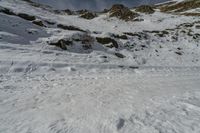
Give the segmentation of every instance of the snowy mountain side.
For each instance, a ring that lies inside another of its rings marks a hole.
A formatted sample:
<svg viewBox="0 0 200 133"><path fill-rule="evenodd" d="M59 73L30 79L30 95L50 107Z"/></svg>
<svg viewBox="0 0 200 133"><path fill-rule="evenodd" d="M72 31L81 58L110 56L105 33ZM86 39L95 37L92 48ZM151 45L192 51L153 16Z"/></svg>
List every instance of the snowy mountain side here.
<svg viewBox="0 0 200 133"><path fill-rule="evenodd" d="M199 0L175 0L154 5L142 5L138 7L128 8L126 6L119 4L114 5L109 9L99 12L85 10L73 11L68 9L64 10L60 10L29 0L0 0L0 132L5 133L124 133L200 133L200 73L200 12Z"/></svg>

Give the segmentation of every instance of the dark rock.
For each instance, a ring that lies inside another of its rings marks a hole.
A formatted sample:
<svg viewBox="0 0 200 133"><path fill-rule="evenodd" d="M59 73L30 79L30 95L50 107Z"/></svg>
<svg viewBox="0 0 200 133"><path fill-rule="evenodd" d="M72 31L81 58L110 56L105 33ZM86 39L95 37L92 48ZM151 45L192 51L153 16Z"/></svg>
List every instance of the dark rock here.
<svg viewBox="0 0 200 133"><path fill-rule="evenodd" d="M133 33L129 32L124 32L125 35L134 36L138 37L139 40L146 39L148 39L148 35L146 33L142 32Z"/></svg>
<svg viewBox="0 0 200 133"><path fill-rule="evenodd" d="M94 44L95 40L93 37L87 34L85 34L81 36L80 41L82 42L83 46L82 46L85 50L90 49L92 48L92 44Z"/></svg>
<svg viewBox="0 0 200 133"><path fill-rule="evenodd" d="M104 55L100 56L100 58L107 59L108 57Z"/></svg>
<svg viewBox="0 0 200 133"><path fill-rule="evenodd" d="M35 20L36 19L35 16L33 16L23 13L19 13L18 16L26 20L31 21Z"/></svg>
<svg viewBox="0 0 200 133"><path fill-rule="evenodd" d="M144 21L144 19L138 18L137 18L132 21L140 22Z"/></svg>
<svg viewBox="0 0 200 133"><path fill-rule="evenodd" d="M82 46L84 50L92 49L92 45L90 44L83 44Z"/></svg>
<svg viewBox="0 0 200 133"><path fill-rule="evenodd" d="M182 12L192 9L198 8L200 7L200 3L199 0L183 0L183 1L175 3L176 4L166 5L168 6L163 6L160 8L161 12Z"/></svg>
<svg viewBox="0 0 200 133"><path fill-rule="evenodd" d="M55 23L56 22L51 22L47 20L45 20L46 23L50 25L54 25Z"/></svg>
<svg viewBox="0 0 200 133"><path fill-rule="evenodd" d="M193 39L200 39L200 34L199 33L195 33L193 36Z"/></svg>
<svg viewBox="0 0 200 133"><path fill-rule="evenodd" d="M174 52L178 55L182 55L184 53L180 52Z"/></svg>
<svg viewBox="0 0 200 133"><path fill-rule="evenodd" d="M139 69L139 67L137 66L129 66L130 69Z"/></svg>
<svg viewBox="0 0 200 133"><path fill-rule="evenodd" d="M124 128L125 120L121 118L120 118L117 124L117 130L120 130L123 126Z"/></svg>
<svg viewBox="0 0 200 133"><path fill-rule="evenodd" d="M112 36L115 38L127 40L129 38L125 35L117 35L113 34Z"/></svg>
<svg viewBox="0 0 200 133"><path fill-rule="evenodd" d="M105 9L100 13L108 13L109 11L109 9Z"/></svg>
<svg viewBox="0 0 200 133"><path fill-rule="evenodd" d="M8 15L16 15L14 12L6 8L2 9L0 9L0 12L2 12Z"/></svg>
<svg viewBox="0 0 200 133"><path fill-rule="evenodd" d="M59 40L56 42L49 43L49 45L53 45L58 47L64 50L67 50L67 45L72 45L72 42L67 40L62 39L60 40Z"/></svg>
<svg viewBox="0 0 200 133"><path fill-rule="evenodd" d="M41 20L34 20L32 23L39 26L44 27L46 27Z"/></svg>
<svg viewBox="0 0 200 133"><path fill-rule="evenodd" d="M172 41L176 41L174 42L178 41L178 36L172 35L174 36L171 36Z"/></svg>
<svg viewBox="0 0 200 133"><path fill-rule="evenodd" d="M145 45L141 45L142 48L147 48L147 46Z"/></svg>
<svg viewBox="0 0 200 133"><path fill-rule="evenodd" d="M119 58L125 58L127 56L122 55L124 54L119 53L115 53L115 57L116 56Z"/></svg>
<svg viewBox="0 0 200 133"><path fill-rule="evenodd" d="M200 29L200 25L196 25L195 27L196 29Z"/></svg>
<svg viewBox="0 0 200 133"><path fill-rule="evenodd" d="M117 42L113 39L108 37L100 38L102 37L96 37L97 42L105 45L106 44L112 43L112 45L110 46L106 46L112 48L114 47L117 48L119 47Z"/></svg>
<svg viewBox="0 0 200 133"><path fill-rule="evenodd" d="M177 50L182 50L182 48L178 47Z"/></svg>
<svg viewBox="0 0 200 133"><path fill-rule="evenodd" d="M56 14L62 14L62 11L60 10L54 10L53 12Z"/></svg>
<svg viewBox="0 0 200 133"><path fill-rule="evenodd" d="M85 32L85 31L77 27L73 26L69 26L61 24L58 24L57 27L65 30L78 31Z"/></svg>
<svg viewBox="0 0 200 133"><path fill-rule="evenodd" d="M80 15L80 17L86 19L90 20L98 16L96 15L98 14L90 12L86 12L86 13Z"/></svg>
<svg viewBox="0 0 200 133"><path fill-rule="evenodd" d="M185 22L184 27L193 27L194 25L195 24L186 23Z"/></svg>
<svg viewBox="0 0 200 133"><path fill-rule="evenodd" d="M74 12L68 9L62 11L66 13L69 15L73 15L74 13Z"/></svg>
<svg viewBox="0 0 200 133"><path fill-rule="evenodd" d="M146 13L147 14L151 14L155 12L153 8L151 6L147 5L142 5L137 8L136 9L137 12Z"/></svg>
<svg viewBox="0 0 200 133"><path fill-rule="evenodd" d="M135 18L139 16L137 13L133 12L127 7L124 7L126 6L120 4L116 4L115 6L114 4L110 10L110 17L116 17L123 20L127 21L131 21L135 19Z"/></svg>
<svg viewBox="0 0 200 133"><path fill-rule="evenodd" d="M75 12L78 14L83 14L89 12L88 10L84 9L85 10L79 10Z"/></svg>

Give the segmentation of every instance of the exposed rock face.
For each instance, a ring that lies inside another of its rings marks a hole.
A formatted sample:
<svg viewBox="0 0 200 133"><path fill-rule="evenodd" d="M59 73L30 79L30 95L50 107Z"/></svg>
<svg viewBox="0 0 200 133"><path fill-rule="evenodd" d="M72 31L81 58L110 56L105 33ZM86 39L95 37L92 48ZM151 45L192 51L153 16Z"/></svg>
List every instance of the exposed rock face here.
<svg viewBox="0 0 200 133"><path fill-rule="evenodd" d="M113 34L112 37L119 39L127 40L129 38L125 35L121 35Z"/></svg>
<svg viewBox="0 0 200 133"><path fill-rule="evenodd" d="M196 29L200 29L200 25L196 25L195 27Z"/></svg>
<svg viewBox="0 0 200 133"><path fill-rule="evenodd" d="M95 38L91 36L91 35L87 33L82 33L84 34L80 33L82 34L76 34L71 36L70 39L72 39L74 43L75 42L80 42L81 43L84 50L92 49L92 46L95 42Z"/></svg>
<svg viewBox="0 0 200 133"><path fill-rule="evenodd" d="M149 14L153 14L155 12L153 8L151 6L147 5L142 5L137 8L136 9L137 13L138 12Z"/></svg>
<svg viewBox="0 0 200 133"><path fill-rule="evenodd" d="M68 9L64 10L63 11L69 15L73 15L74 13L74 12Z"/></svg>
<svg viewBox="0 0 200 133"><path fill-rule="evenodd" d="M186 13L182 13L181 15L190 16L200 16L200 13L190 13L184 12Z"/></svg>
<svg viewBox="0 0 200 133"><path fill-rule="evenodd" d="M77 13L75 14L83 14L89 12L88 10L85 9L83 10L74 11Z"/></svg>
<svg viewBox="0 0 200 133"><path fill-rule="evenodd" d="M81 38L81 41L83 45L83 47L85 50L90 49L92 48L92 44L94 44L95 40L93 37L87 34L83 34Z"/></svg>
<svg viewBox="0 0 200 133"><path fill-rule="evenodd" d="M14 12L6 8L2 9L0 9L0 12L2 12L8 15L16 15Z"/></svg>
<svg viewBox="0 0 200 133"><path fill-rule="evenodd" d="M114 4L110 10L110 17L116 17L123 20L127 21L131 21L138 16L139 16L137 13L133 12L127 7L125 7L125 6L120 4L116 4L115 6Z"/></svg>
<svg viewBox="0 0 200 133"><path fill-rule="evenodd" d="M50 45L53 45L58 47L64 50L67 50L67 45L71 45L72 43L72 42L67 40L61 39L56 42L52 42L48 44Z"/></svg>
<svg viewBox="0 0 200 133"><path fill-rule="evenodd" d="M73 26L69 25L71 26L64 25L62 24L58 24L57 27L62 29L67 30L76 31L85 32L85 31L77 27Z"/></svg>
<svg viewBox="0 0 200 133"><path fill-rule="evenodd" d="M113 48L113 47L118 48L119 47L117 42L113 39L108 37L100 38L102 37L96 37L97 42L102 44L106 46L106 47ZM105 45L107 44L112 44L110 45Z"/></svg>
<svg viewBox="0 0 200 133"><path fill-rule="evenodd" d="M186 11L192 9L199 8L200 6L200 1L198 0L189 0L187 1L179 2L176 4L174 4L166 6L163 6L159 9L163 12L181 12Z"/></svg>
<svg viewBox="0 0 200 133"><path fill-rule="evenodd" d="M45 21L47 24L52 25L56 24L56 22L48 21L50 20L45 20Z"/></svg>
<svg viewBox="0 0 200 133"><path fill-rule="evenodd" d="M98 16L96 15L98 14L90 12L86 12L86 13L80 15L81 18L89 19L89 20L94 18Z"/></svg>
<svg viewBox="0 0 200 133"><path fill-rule="evenodd" d="M46 27L41 20L34 20L32 23L39 26L44 27Z"/></svg>
<svg viewBox="0 0 200 133"><path fill-rule="evenodd" d="M23 13L19 13L18 16L26 20L31 21L35 20L36 19L35 16L33 16Z"/></svg>

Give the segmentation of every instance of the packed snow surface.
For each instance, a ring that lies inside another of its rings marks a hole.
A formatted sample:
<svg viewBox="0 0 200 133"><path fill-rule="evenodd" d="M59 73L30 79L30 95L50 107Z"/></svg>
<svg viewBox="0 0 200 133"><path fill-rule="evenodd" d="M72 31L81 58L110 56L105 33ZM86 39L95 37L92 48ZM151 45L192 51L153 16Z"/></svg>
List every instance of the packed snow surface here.
<svg viewBox="0 0 200 133"><path fill-rule="evenodd" d="M16 13L25 13L36 16L36 20L41 20L47 27L37 26L31 22L21 18L16 15L9 15L0 11L0 133L200 133L200 45L200 24L199 17L183 16L172 14L162 13L156 10L155 14L140 14L139 19L145 20L138 22L125 22L116 18L109 18L107 13L103 13L91 20L86 20L76 15L59 14L52 12L50 7L39 7L33 6L29 3L19 0L0 0L0 9L5 8ZM108 48L94 41L95 37L112 37L112 34L121 35L126 32L133 36L128 36L127 40L114 38L119 45L119 48ZM64 39L74 39L73 45L67 46L67 50L63 50L58 47L48 45L49 42ZM83 49L81 41L75 41L89 36L93 42L89 49ZM75 26L87 32L82 33L81 31L59 29L56 24ZM121 54L125 56L122 58L117 57L116 54ZM55 26L50 24L55 22Z"/></svg>

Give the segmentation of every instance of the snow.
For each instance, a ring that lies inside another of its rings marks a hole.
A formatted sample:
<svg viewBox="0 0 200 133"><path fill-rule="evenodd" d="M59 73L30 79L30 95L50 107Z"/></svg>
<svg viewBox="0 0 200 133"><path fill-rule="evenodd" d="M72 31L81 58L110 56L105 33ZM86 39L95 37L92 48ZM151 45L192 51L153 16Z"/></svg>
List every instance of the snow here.
<svg viewBox="0 0 200 133"><path fill-rule="evenodd" d="M0 34L5 41L7 42L14 43L18 42L20 44L26 44L30 42L28 41L35 41L40 37L47 37L48 35L44 29L42 29L38 26L32 25L31 23L19 18L12 16L5 15L0 13ZM23 22L23 26L22 24Z"/></svg>
<svg viewBox="0 0 200 133"><path fill-rule="evenodd" d="M151 15L139 14L144 21L140 22L125 22L116 18L109 18L107 14L102 14L98 17L92 20L86 20L74 15L70 16L66 15L60 15L50 12L50 8L33 7L25 2L20 0L1 0L0 5L17 13L25 13L34 15L37 19L50 21L58 24L72 25L88 31L85 33L78 31L71 31L60 29L55 26L44 24L48 27L41 27L16 16L11 16L0 12L0 132L5 133L133 133L200 133L200 55L199 38L193 39L200 31L200 29L194 27L199 24L199 17L191 17L168 14L157 11ZM128 36L128 40L118 39L114 38L119 43L119 48L108 48L96 42L94 37L110 37L114 34L121 35L125 32L137 33L143 37L133 36ZM92 40L92 49L83 49L81 41L74 41L73 45L67 46L67 51L61 49L57 47L48 45L48 42L58 41L59 39L80 40L87 35L91 36ZM156 32L164 31L170 32L163 37L159 37ZM117 58L114 53L122 53L126 58ZM183 26L188 23L194 25L190 26Z"/></svg>
<svg viewBox="0 0 200 133"><path fill-rule="evenodd" d="M52 71L48 73L33 73L21 76L13 74L5 74L2 78L2 86L0 95L1 103L0 113L1 121L1 131L8 133L14 132L18 133L29 132L43 133L68 132L77 133L88 132L86 133L99 132L109 133L120 132L126 133L133 132L137 132L144 133L148 131L153 133L162 132L178 132L185 133L189 132L198 133L200 128L199 122L200 118L199 99L200 94L199 89L200 81L199 68L157 68L153 70L152 68L143 68L137 71L131 70L109 69L109 70L101 68L101 72L84 72L84 70L80 72L73 71L73 72L64 71L60 72L56 71ZM125 122L120 122L120 120Z"/></svg>

